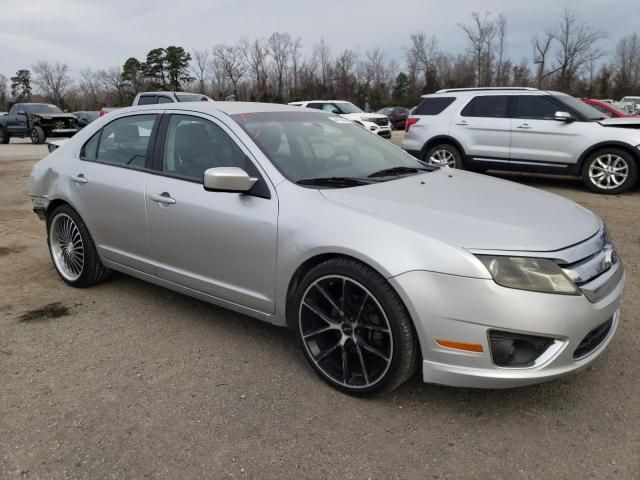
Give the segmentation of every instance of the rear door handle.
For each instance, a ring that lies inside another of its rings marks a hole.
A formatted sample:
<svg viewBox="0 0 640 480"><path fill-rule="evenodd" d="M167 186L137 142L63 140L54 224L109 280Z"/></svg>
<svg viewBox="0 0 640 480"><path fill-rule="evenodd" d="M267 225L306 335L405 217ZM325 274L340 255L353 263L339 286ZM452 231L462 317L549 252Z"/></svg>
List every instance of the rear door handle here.
<svg viewBox="0 0 640 480"><path fill-rule="evenodd" d="M176 200L170 196L169 192L164 192L160 194L153 194L150 196L151 200L161 204L170 205L176 204Z"/></svg>
<svg viewBox="0 0 640 480"><path fill-rule="evenodd" d="M80 184L84 184L88 183L88 179L81 173L76 176L72 176L71 179L74 182Z"/></svg>
<svg viewBox="0 0 640 480"><path fill-rule="evenodd" d="M519 129L529 129L532 127L529 124L525 123L523 124L522 124L516 127Z"/></svg>

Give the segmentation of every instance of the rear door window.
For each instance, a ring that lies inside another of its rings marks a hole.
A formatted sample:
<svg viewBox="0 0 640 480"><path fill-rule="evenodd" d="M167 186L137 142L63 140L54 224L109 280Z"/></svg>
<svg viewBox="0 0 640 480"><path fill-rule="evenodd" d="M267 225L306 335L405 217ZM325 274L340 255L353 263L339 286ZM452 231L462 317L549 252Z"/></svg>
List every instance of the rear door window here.
<svg viewBox="0 0 640 480"><path fill-rule="evenodd" d="M174 103L173 100L167 97L163 96L159 96L158 98L158 102L159 104Z"/></svg>
<svg viewBox="0 0 640 480"><path fill-rule="evenodd" d="M509 96L501 95L487 95L474 97L464 108L461 113L462 116L473 117L482 117L503 118L507 117L507 109Z"/></svg>
<svg viewBox="0 0 640 480"><path fill-rule="evenodd" d="M157 98L157 96L153 95L144 95L139 98L138 106L139 105L155 104L158 103Z"/></svg>
<svg viewBox="0 0 640 480"><path fill-rule="evenodd" d="M437 115L444 111L445 109L455 101L455 97L429 97L423 99L413 112L413 115Z"/></svg>

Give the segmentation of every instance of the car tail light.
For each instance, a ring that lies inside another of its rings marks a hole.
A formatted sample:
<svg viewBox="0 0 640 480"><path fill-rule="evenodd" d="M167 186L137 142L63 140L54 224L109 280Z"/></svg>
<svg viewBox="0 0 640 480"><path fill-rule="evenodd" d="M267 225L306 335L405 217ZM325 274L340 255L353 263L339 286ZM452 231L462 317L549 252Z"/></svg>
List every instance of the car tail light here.
<svg viewBox="0 0 640 480"><path fill-rule="evenodd" d="M420 120L419 118L411 117L409 117L406 122L405 131L406 132L408 132L411 126L412 125L416 123Z"/></svg>

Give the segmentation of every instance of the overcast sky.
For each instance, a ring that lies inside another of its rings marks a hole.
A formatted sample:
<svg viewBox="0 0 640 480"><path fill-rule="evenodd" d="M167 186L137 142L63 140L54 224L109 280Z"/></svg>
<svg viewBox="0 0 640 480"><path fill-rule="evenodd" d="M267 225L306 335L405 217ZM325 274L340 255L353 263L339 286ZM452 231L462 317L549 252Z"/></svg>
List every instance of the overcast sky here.
<svg viewBox="0 0 640 480"><path fill-rule="evenodd" d="M557 23L564 5L580 13L586 21L609 32L609 38L600 46L611 53L620 37L638 30L639 0L402 0L86 0L0 0L0 73L10 76L20 68L28 68L39 60L66 62L75 73L86 67L97 69L121 64L131 55L143 60L150 49L172 45L182 46L188 50L207 48L219 43L234 43L242 36L266 36L275 31L286 32L301 37L306 52L324 36L334 52L348 47L361 52L377 45L404 67L404 51L410 33L423 31L438 38L442 50L455 53L464 51L465 39L457 24L469 21L471 11L505 13L508 23L508 53L516 63L531 55L530 36Z"/></svg>

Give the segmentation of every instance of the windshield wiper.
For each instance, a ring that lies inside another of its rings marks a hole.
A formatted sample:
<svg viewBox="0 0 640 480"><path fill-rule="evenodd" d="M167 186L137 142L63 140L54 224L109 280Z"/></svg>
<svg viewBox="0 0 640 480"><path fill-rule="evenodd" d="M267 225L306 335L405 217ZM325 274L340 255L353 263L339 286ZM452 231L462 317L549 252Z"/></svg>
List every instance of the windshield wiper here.
<svg viewBox="0 0 640 480"><path fill-rule="evenodd" d="M397 166L378 171L373 173L368 176L368 178L383 177L404 175L413 173L417 173L420 171L433 171L435 168L425 167L415 167Z"/></svg>
<svg viewBox="0 0 640 480"><path fill-rule="evenodd" d="M295 182L300 185L322 186L337 187L347 187L365 185L372 183L376 181L367 178L349 177L318 177L316 178L311 178L299 180Z"/></svg>

